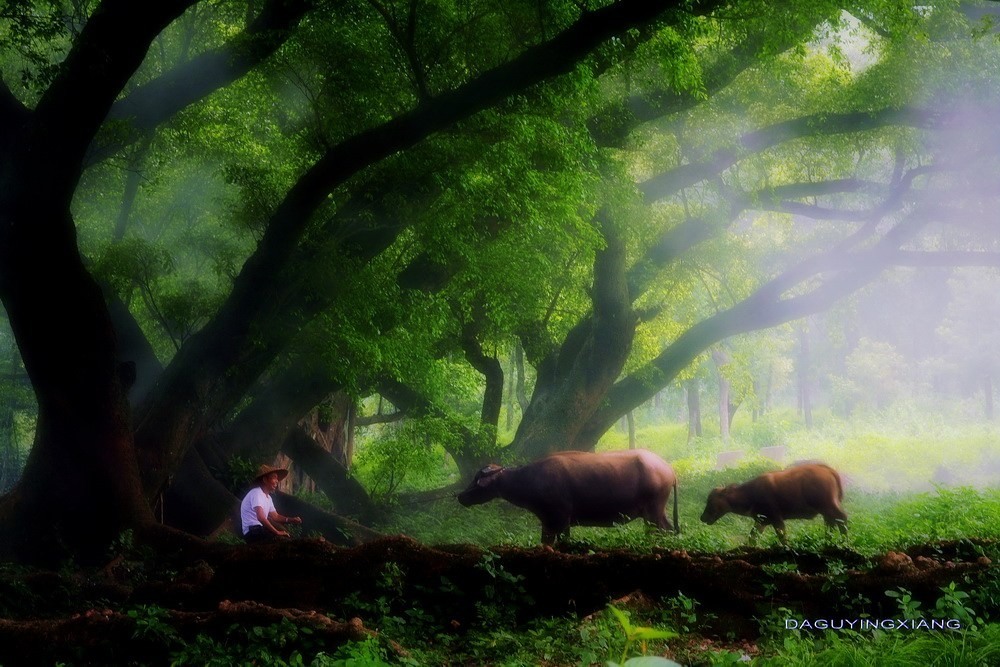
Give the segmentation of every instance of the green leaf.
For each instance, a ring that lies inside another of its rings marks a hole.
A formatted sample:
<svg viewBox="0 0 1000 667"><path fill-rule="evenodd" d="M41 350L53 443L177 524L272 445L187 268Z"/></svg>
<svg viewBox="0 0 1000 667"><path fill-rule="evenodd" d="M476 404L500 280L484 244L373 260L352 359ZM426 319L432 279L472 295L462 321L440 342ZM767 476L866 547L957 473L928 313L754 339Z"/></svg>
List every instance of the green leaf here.
<svg viewBox="0 0 1000 667"><path fill-rule="evenodd" d="M621 610L609 604L609 609L616 618L627 634L631 636L632 632L632 626L626 614Z"/></svg>
<svg viewBox="0 0 1000 667"><path fill-rule="evenodd" d="M670 639L678 637L678 633L668 630L659 629L650 627L634 627L630 633L630 637L637 640Z"/></svg>

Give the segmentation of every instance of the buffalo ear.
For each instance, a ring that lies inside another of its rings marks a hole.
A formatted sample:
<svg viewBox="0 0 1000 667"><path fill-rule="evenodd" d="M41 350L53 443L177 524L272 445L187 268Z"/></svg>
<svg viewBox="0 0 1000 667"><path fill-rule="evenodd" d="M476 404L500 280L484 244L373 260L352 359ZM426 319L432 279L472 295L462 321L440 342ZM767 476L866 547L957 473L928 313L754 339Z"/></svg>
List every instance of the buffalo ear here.
<svg viewBox="0 0 1000 667"><path fill-rule="evenodd" d="M503 467L495 464L491 464L480 470L476 477L476 485L482 488L485 488L499 478L499 473L503 471Z"/></svg>

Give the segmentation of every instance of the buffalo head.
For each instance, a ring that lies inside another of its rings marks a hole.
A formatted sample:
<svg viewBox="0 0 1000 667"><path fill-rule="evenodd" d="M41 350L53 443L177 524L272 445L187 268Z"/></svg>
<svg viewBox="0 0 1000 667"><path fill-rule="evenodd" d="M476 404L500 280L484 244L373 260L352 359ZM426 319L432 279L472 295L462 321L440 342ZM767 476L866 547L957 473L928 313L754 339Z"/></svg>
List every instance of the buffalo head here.
<svg viewBox="0 0 1000 667"><path fill-rule="evenodd" d="M499 489L495 482L499 479L505 468L495 464L490 464L477 472L469 487L457 495L458 501L464 506L470 506L485 503L499 496Z"/></svg>
<svg viewBox="0 0 1000 667"><path fill-rule="evenodd" d="M730 487L717 487L710 492L707 501L705 509L701 516L701 521L710 525L715 523L719 518L732 511L732 507L729 498L731 491Z"/></svg>

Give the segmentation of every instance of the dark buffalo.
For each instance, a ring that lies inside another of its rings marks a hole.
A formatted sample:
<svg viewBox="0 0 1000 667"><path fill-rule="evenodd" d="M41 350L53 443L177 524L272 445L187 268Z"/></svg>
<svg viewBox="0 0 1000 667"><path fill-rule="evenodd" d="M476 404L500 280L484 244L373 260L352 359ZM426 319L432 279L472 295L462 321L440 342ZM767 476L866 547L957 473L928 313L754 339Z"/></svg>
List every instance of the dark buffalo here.
<svg viewBox="0 0 1000 667"><path fill-rule="evenodd" d="M506 468L493 464L478 471L470 486L458 495L458 500L465 506L480 504L499 497L530 511L538 517L542 526L542 543L550 545L558 538L568 537L570 525L605 526L642 517L662 530L679 530L677 517L676 476L671 466L658 456L645 449L609 453L563 452L553 454L519 467ZM672 490L674 494L674 524L665 515L665 507Z"/></svg>
<svg viewBox="0 0 1000 667"><path fill-rule="evenodd" d="M785 519L810 519L822 514L828 529L835 526L845 535L847 516L840 504L843 498L843 488L840 476L833 468L823 464L806 463L793 466L781 471L766 473L744 483L715 488L710 493L701 520L708 524L712 524L729 512L756 519L749 538L752 545L764 526L772 525L782 543L786 542Z"/></svg>

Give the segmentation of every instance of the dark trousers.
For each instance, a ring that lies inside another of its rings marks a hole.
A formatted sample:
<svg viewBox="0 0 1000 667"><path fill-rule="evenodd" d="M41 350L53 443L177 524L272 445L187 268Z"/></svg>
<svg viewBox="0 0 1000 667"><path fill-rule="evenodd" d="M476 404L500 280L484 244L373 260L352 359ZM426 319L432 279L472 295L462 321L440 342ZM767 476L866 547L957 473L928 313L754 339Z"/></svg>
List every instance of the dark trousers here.
<svg viewBox="0 0 1000 667"><path fill-rule="evenodd" d="M277 539L278 536L268 530L263 526L260 525L250 526L247 533L243 535L245 542L250 543L258 543L271 541Z"/></svg>

